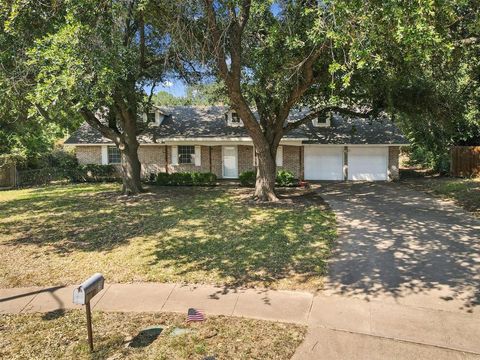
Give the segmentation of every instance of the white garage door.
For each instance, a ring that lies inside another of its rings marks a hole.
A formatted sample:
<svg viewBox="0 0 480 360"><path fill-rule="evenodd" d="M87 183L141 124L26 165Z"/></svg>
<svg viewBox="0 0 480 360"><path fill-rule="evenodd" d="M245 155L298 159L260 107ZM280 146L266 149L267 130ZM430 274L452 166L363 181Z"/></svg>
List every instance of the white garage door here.
<svg viewBox="0 0 480 360"><path fill-rule="evenodd" d="M348 180L363 180L370 181L387 180L387 171L388 147L349 147L348 156Z"/></svg>
<svg viewBox="0 0 480 360"><path fill-rule="evenodd" d="M305 180L343 180L343 147L324 147L306 146L304 152L304 162Z"/></svg>

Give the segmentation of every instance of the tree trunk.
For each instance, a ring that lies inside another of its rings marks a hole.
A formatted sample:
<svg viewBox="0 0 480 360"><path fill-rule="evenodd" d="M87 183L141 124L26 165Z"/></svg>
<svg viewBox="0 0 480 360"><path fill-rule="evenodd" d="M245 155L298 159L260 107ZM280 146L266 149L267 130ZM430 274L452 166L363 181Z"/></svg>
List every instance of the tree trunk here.
<svg viewBox="0 0 480 360"><path fill-rule="evenodd" d="M271 151L263 151L258 153L257 152L258 159L257 174L256 178L255 193L255 199L262 201L278 201L278 198L275 192L276 168L275 157L271 155Z"/></svg>
<svg viewBox="0 0 480 360"><path fill-rule="evenodd" d="M123 174L122 178L123 182L122 192L126 195L135 195L143 191L141 181L141 165L138 156L138 143L136 144L125 145L123 150L121 150L122 154L122 168Z"/></svg>

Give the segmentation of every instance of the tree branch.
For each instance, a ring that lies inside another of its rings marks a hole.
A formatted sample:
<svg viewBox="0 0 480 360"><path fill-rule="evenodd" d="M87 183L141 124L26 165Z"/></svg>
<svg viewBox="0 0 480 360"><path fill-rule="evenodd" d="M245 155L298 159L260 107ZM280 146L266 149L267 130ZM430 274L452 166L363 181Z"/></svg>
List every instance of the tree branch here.
<svg viewBox="0 0 480 360"><path fill-rule="evenodd" d="M224 47L221 40L220 32L217 22L212 0L204 0L207 17L209 31L212 36L215 56L220 76L225 82L232 104L252 137L257 136L261 132L261 128L242 93L240 84L241 80L241 66L242 40L243 28L235 20L228 29L231 63L231 70L228 69ZM249 14L250 0L244 0L242 9L241 10L243 26L247 23Z"/></svg>
<svg viewBox="0 0 480 360"><path fill-rule="evenodd" d="M208 25L209 31L212 37L213 43L213 49L215 56L220 75L226 83L230 80L229 71L227 66L225 53L221 44L221 37L213 7L213 0L204 0L204 6L207 16Z"/></svg>
<svg viewBox="0 0 480 360"><path fill-rule="evenodd" d="M116 143L119 143L121 139L121 134L113 129L101 123L101 121L96 117L94 113L85 107L80 109L80 113L87 123L93 128L97 130L104 136Z"/></svg>
<svg viewBox="0 0 480 360"><path fill-rule="evenodd" d="M313 68L316 62L326 48L326 44L324 44L318 48L311 53L300 65L302 76L301 80L291 91L285 102L279 112L279 120L282 124L288 116L291 108L305 93L316 80L317 78L314 73ZM328 71L327 67L324 71Z"/></svg>
<svg viewBox="0 0 480 360"><path fill-rule="evenodd" d="M307 122L312 120L318 116L327 114L329 112L337 113L349 116L364 118L370 118L371 116L378 115L381 110L377 108L373 108L365 112L356 111L350 109L337 106L329 106L311 112L307 115L301 119L294 122L290 122L286 124L283 129L285 133L286 133L294 129Z"/></svg>

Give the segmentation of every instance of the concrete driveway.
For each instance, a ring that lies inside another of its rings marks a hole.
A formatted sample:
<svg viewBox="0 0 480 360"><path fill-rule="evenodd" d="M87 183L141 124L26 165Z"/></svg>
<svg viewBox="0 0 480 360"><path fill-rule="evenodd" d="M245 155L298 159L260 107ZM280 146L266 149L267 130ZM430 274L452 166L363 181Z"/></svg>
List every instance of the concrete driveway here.
<svg viewBox="0 0 480 360"><path fill-rule="evenodd" d="M461 359L480 358L480 229L480 222L450 202L443 201L398 183L343 183L321 184L318 190L336 213L339 226L339 238L329 265L329 276L324 290L316 297L309 322L309 331L306 341L298 350L295 359L390 359Z"/></svg>
<svg viewBox="0 0 480 360"><path fill-rule="evenodd" d="M325 185L320 191L337 215L340 227L339 241L329 268L329 280L328 287L333 293L369 299L393 299L397 302L418 305L437 308L446 310L470 312L479 311L475 305L480 305L480 222L450 202L443 201L398 183L338 183Z"/></svg>

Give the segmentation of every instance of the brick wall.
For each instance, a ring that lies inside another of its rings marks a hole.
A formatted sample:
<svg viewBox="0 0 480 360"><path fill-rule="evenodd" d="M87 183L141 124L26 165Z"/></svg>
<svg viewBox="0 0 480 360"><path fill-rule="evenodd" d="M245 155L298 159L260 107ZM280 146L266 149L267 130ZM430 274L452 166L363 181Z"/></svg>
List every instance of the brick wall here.
<svg viewBox="0 0 480 360"><path fill-rule="evenodd" d="M219 178L222 178L222 146L212 146L211 149L211 156L212 164L211 168L213 173Z"/></svg>
<svg viewBox="0 0 480 360"><path fill-rule="evenodd" d="M240 145L236 148L238 148L238 173L239 175L244 172L247 171L252 171L254 170L253 159L253 146L241 145Z"/></svg>
<svg viewBox="0 0 480 360"><path fill-rule="evenodd" d="M161 172L165 172L166 158L165 156L166 146L162 145L154 146L147 145L149 146L140 146L138 150L138 154L140 162L142 166L142 177L149 177L151 173L155 174Z"/></svg>
<svg viewBox="0 0 480 360"><path fill-rule="evenodd" d="M301 151L302 147L297 146L283 145L283 166L277 167L277 171L281 169L290 171L294 173L295 177L299 178L303 178L302 160L301 162L302 155Z"/></svg>
<svg viewBox="0 0 480 360"><path fill-rule="evenodd" d="M167 149L168 165L168 171L172 173L175 172L210 172L209 151L209 146L201 146L201 166L196 166L194 163L190 164L184 164L172 165L172 147L168 145Z"/></svg>
<svg viewBox="0 0 480 360"><path fill-rule="evenodd" d="M222 146L201 146L201 166L196 166L193 164L186 164L172 165L172 157L171 146L159 145L139 146L139 159L142 165L142 176L147 177L152 173L165 172L166 168L166 162L165 151L167 151L168 167L168 172L194 171L203 172L213 172L218 178L222 178ZM283 166L277 168L288 170L294 173L296 177L302 179L304 175L303 162L303 147L283 145ZM102 157L101 152L101 146L77 146L75 149L76 156L80 164L101 164ZM240 175L243 171L254 170L253 161L253 146L243 145L238 145L238 171ZM400 150L399 146L390 146L388 153L388 176L390 180L399 180L399 156Z"/></svg>
<svg viewBox="0 0 480 360"><path fill-rule="evenodd" d="M388 174L389 180L398 180L399 178L399 158L400 150L399 146L390 146L389 148L388 161Z"/></svg>
<svg viewBox="0 0 480 360"><path fill-rule="evenodd" d="M102 160L101 150L101 146L76 146L75 149L75 153L78 160L79 164L101 164Z"/></svg>

